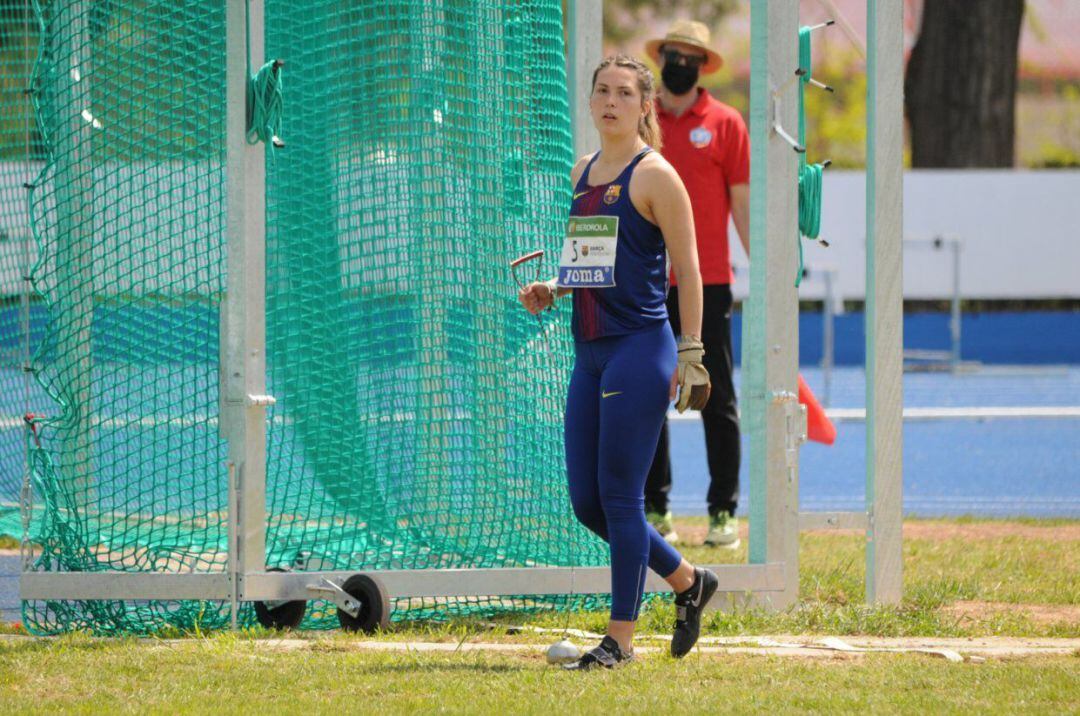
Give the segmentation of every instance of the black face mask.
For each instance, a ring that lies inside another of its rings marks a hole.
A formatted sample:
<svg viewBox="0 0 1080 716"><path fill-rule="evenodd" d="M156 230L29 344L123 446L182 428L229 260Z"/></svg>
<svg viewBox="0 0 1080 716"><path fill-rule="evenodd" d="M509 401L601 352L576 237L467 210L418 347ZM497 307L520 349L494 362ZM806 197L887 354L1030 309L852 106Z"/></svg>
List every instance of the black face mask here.
<svg viewBox="0 0 1080 716"><path fill-rule="evenodd" d="M675 63L665 63L661 75L663 83L674 95L684 95L696 86L699 76L699 68Z"/></svg>

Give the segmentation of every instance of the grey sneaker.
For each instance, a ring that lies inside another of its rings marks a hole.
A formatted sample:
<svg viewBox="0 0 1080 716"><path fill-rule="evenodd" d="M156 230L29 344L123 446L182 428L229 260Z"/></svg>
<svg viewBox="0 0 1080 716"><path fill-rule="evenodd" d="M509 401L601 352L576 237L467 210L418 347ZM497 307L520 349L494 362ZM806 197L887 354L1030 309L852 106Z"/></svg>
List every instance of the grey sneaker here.
<svg viewBox="0 0 1080 716"><path fill-rule="evenodd" d="M740 544L738 533L738 519L727 512L723 511L710 517L708 533L703 543L708 546L717 546L735 550Z"/></svg>
<svg viewBox="0 0 1080 716"><path fill-rule="evenodd" d="M662 514L657 512L651 512L646 515L647 520L669 544L673 544L679 541L679 537L673 526L673 516L671 511Z"/></svg>
<svg viewBox="0 0 1080 716"><path fill-rule="evenodd" d="M585 671L603 668L609 669L624 665L634 660L633 653L624 653L614 639L610 636L605 636L599 646L586 653L574 662L562 665L563 669L571 671Z"/></svg>

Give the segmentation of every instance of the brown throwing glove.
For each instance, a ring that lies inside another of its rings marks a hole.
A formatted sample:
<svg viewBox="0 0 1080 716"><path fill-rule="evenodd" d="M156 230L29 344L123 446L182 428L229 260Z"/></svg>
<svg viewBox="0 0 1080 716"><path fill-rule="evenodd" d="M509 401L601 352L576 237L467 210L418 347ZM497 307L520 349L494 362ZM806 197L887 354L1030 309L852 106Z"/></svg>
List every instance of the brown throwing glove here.
<svg viewBox="0 0 1080 716"><path fill-rule="evenodd" d="M702 410L707 403L711 393L711 384L709 374L703 363L704 349L701 341L693 337L681 336L678 342L677 380L679 388L679 393L676 408L680 414L688 408L695 410Z"/></svg>

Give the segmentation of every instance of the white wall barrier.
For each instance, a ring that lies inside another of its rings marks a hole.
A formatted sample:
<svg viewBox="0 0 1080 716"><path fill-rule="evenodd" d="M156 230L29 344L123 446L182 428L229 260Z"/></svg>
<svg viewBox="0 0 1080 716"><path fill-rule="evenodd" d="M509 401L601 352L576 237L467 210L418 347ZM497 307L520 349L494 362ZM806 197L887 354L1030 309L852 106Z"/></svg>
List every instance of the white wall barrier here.
<svg viewBox="0 0 1080 716"><path fill-rule="evenodd" d="M904 273L905 298L949 300L953 289L952 264L948 246L935 250L929 241L938 236L962 241L960 293L963 298L1080 298L1080 219L1076 218L1080 197L1080 171L1011 171L911 170L904 174L904 222L906 238L921 240L905 244ZM800 289L801 298L824 299L825 287L822 271L835 270L834 293L838 299L862 299L865 285L865 173L828 170L824 175L822 235L831 245L826 248L804 239L805 263L810 273ZM0 295L19 292L22 248L18 245L27 232L25 215L0 215ZM154 222L147 237L159 250L182 251L200 248L186 245L183 230L170 238L161 236L163 227ZM735 296L746 296L749 279L745 258L731 228L732 249L737 268ZM0 187L0 193L24 192L18 177L27 176L25 168L0 163L0 181L13 185ZM136 284L149 289L149 283L159 279L162 285L176 285L170 277L141 277ZM169 225L182 227L201 218L196 213L184 213ZM131 279L114 278L114 290L131 290ZM190 177L182 170L171 175L178 186ZM115 215L117 207L110 207L103 216ZM145 221L147 217L129 216L130 220Z"/></svg>
<svg viewBox="0 0 1080 716"><path fill-rule="evenodd" d="M960 294L965 299L1009 299L1080 298L1080 171L960 170L908 170L904 178L904 224L906 240L904 259L904 296L910 299L951 299L953 288L952 261L948 245L935 250L930 241L937 237L954 238L962 242ZM835 269L834 291L839 298L862 300L865 286L865 173L828 170L824 174L821 236L830 243L829 248L804 240L804 255L809 274L800 289L801 298L824 299L825 284L820 272ZM744 256L731 229L732 249L737 266L735 293L740 298L747 294L749 276Z"/></svg>

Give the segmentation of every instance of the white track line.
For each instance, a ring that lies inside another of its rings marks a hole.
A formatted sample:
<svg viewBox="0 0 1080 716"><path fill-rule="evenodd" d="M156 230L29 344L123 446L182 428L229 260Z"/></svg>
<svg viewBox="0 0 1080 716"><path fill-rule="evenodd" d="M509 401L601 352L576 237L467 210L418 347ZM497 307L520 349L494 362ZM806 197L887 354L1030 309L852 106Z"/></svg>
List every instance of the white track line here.
<svg viewBox="0 0 1080 716"><path fill-rule="evenodd" d="M986 406L984 407L908 407L903 410L903 419L911 421L950 420L978 420L998 418L1049 418L1053 419L1070 418L1080 418L1080 406ZM825 410L827 416L832 420L840 422L861 422L866 420L866 412L864 408L833 408ZM668 414L668 420L700 420L700 414L695 412L680 414L671 410Z"/></svg>
<svg viewBox="0 0 1080 716"><path fill-rule="evenodd" d="M1011 419L1059 419L1080 418L1080 406L986 406L982 407L910 407L903 410L903 418L908 421ZM195 427L216 428L218 422L216 416L195 416L171 418L159 417L121 416L106 418L93 418L93 426L109 429L129 427L150 428L165 426L172 428L188 428ZM830 419L839 422L865 422L865 408L832 408L825 411ZM677 421L700 421L700 412L679 413L675 411L669 411L667 419ZM24 421L20 418L0 418L0 429L11 429L23 427ZM394 415L375 420L377 422L406 422L414 416L408 415ZM277 418L271 421L274 425L287 425L292 420ZM453 419L466 419L466 413L449 417Z"/></svg>

